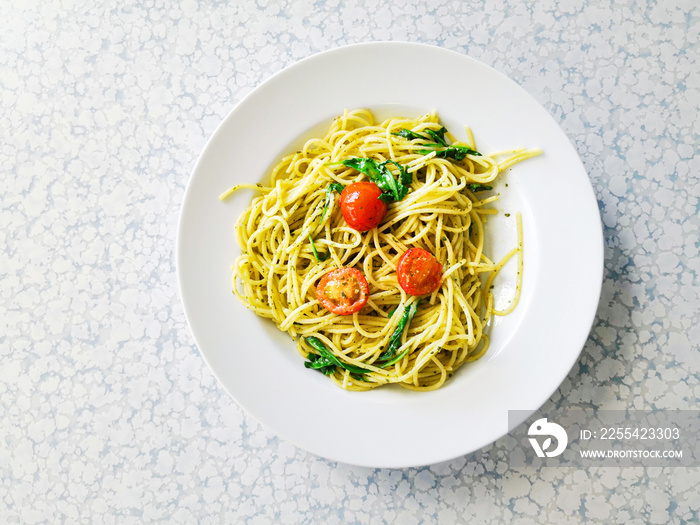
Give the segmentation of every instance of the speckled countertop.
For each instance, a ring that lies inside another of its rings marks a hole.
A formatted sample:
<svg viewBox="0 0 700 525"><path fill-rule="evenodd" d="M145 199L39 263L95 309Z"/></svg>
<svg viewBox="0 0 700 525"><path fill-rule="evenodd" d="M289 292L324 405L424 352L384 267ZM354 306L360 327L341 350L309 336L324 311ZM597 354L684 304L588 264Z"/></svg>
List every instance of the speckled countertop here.
<svg viewBox="0 0 700 525"><path fill-rule="evenodd" d="M200 356L185 321L177 290L174 253L179 208L190 173L208 136L239 99L276 71L316 52L354 42L396 40L425 42L468 54L513 78L551 112L575 145L589 173L600 205L605 237L605 279L596 321L579 361L548 404L585 403L593 407L697 408L699 404L700 283L698 279L700 98L700 6L695 0L600 2L577 0L434 2L282 2L245 0L228 5L220 2L117 2L101 7L92 2L0 1L0 194L0 235L4 248L0 261L0 523L386 523L573 523L586 519L612 523L686 523L700 519L699 470L682 468L516 469L488 449L432 467L401 470L370 469L336 464L306 453L268 433L225 394Z"/></svg>

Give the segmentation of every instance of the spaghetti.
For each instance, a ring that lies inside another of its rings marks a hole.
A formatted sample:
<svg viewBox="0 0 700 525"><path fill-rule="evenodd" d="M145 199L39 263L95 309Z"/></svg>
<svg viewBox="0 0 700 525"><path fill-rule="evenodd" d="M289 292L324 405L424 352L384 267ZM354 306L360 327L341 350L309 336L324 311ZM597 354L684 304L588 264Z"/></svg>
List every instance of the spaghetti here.
<svg viewBox="0 0 700 525"><path fill-rule="evenodd" d="M484 254L484 228L487 216L498 212L485 206L498 198L481 196L500 172L518 162L541 153L539 149L521 149L484 156L477 152L471 132L467 129L468 142L459 142L442 127L435 113L417 119L391 118L378 125L368 110L347 111L335 119L324 137L309 139L299 151L285 157L273 168L269 185L237 185L220 196L222 200L241 187L261 190L241 216L235 230L242 252L233 265L233 292L245 306L274 323L293 338L308 367L322 371L343 389L368 390L391 382L413 390L436 390L464 363L478 359L487 351L490 341L484 331L491 315L505 315L515 308L521 291L523 250L521 218L517 214L518 245L497 265ZM368 159L406 185L400 200L389 201L382 223L363 233L348 226L338 208L339 194L335 189L368 178L349 160ZM365 307L350 315L337 315L322 307L314 290L326 272L343 267L361 271L370 287ZM397 280L397 264L402 253L417 246L434 255L444 266L439 289L420 297L407 294ZM511 257L518 255L516 293L507 310L496 311L489 289L496 274Z"/></svg>

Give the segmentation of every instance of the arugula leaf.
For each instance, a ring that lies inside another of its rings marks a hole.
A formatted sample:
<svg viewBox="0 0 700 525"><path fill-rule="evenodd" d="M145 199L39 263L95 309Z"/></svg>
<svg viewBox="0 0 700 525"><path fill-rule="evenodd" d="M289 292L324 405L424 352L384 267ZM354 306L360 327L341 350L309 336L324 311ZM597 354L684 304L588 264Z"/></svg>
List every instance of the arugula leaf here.
<svg viewBox="0 0 700 525"><path fill-rule="evenodd" d="M352 373L360 375L372 372L371 371L348 363L343 362L327 349L324 343L319 339L313 336L305 337L305 341L315 350L319 353L321 358L323 358L333 365L338 366L351 372Z"/></svg>
<svg viewBox="0 0 700 525"><path fill-rule="evenodd" d="M408 348L405 350L400 354L386 363L382 365L383 368L387 368L386 367L399 361L409 352L410 348ZM440 348L439 351L443 350L444 349Z"/></svg>
<svg viewBox="0 0 700 525"><path fill-rule="evenodd" d="M400 136L406 138L410 140L418 139L427 140L424 136L412 131L405 128L401 128L398 132L393 132L392 135Z"/></svg>
<svg viewBox="0 0 700 525"><path fill-rule="evenodd" d="M409 306L404 308L401 318L398 323L396 328L389 340L389 343L386 350L378 357L378 362L385 361L381 366L385 367L396 362L405 356L408 350L407 349L394 359L396 351L401 345L401 337L405 327L409 325L416 313L420 300L417 300Z"/></svg>
<svg viewBox="0 0 700 525"><path fill-rule="evenodd" d="M382 363L381 368L385 368L393 364L394 364L402 359L406 356L410 349L410 347L405 349L405 350L395 357L386 362Z"/></svg>
<svg viewBox="0 0 700 525"><path fill-rule="evenodd" d="M436 157L441 158L448 158L460 161L464 159L468 154L476 156L481 156L481 154L475 150L465 146L455 145L457 146L449 146L442 150L430 149L425 149L417 150L422 156L431 153L432 151L436 151ZM433 143L425 145L428 146L441 147L440 144Z"/></svg>
<svg viewBox="0 0 700 525"><path fill-rule="evenodd" d="M436 132L426 128L425 132L430 135L430 136L434 141L443 146L447 146L445 139L445 134L448 130L443 126Z"/></svg>
<svg viewBox="0 0 700 525"><path fill-rule="evenodd" d="M491 190L493 189L493 187L489 185L485 185L476 183L472 183L467 185L468 189L473 192L478 192L482 191Z"/></svg>
<svg viewBox="0 0 700 525"><path fill-rule="evenodd" d="M409 190L413 179L412 174L407 171L405 167L392 160L388 160L380 163L373 159L357 157L341 161L338 163L352 168L364 174L382 190L382 194L379 198L386 202L399 201L405 197ZM390 163L399 169L399 176L398 181L388 167Z"/></svg>
<svg viewBox="0 0 700 525"><path fill-rule="evenodd" d="M418 139L427 141L431 140L435 142L428 142L424 145L431 148L416 150L419 154L424 155L431 153L432 151L436 151L436 157L453 159L459 161L463 160L467 155L482 156L479 152L468 147L458 145L450 146L446 143L445 136L447 129L443 126L437 131L429 129L423 130L428 136L423 135L404 128L392 134L412 140ZM446 148L438 151L437 148Z"/></svg>
<svg viewBox="0 0 700 525"><path fill-rule="evenodd" d="M435 131L430 129L423 130L428 136L415 132L405 128L401 128L398 132L391 133L394 135L403 137L409 140L413 140L417 139L429 141L431 139L442 146L447 146L445 139L445 133L447 133L447 129L443 125L439 130Z"/></svg>
<svg viewBox="0 0 700 525"><path fill-rule="evenodd" d="M404 167L400 167L400 181L405 188L406 194L409 190L409 185L413 182L413 178L412 174L408 172L408 170Z"/></svg>
<svg viewBox="0 0 700 525"><path fill-rule="evenodd" d="M332 192L337 191L335 192L341 193L344 188L343 184L337 183L330 183L326 191L324 205L320 220L322 223L329 209L329 207L332 197Z"/></svg>
<svg viewBox="0 0 700 525"><path fill-rule="evenodd" d="M400 201L405 197L410 189L410 185L413 179L412 174L407 171L405 167L392 160L388 160L380 164L386 171L388 177L390 177L395 185L396 189L396 194L393 195L395 201ZM399 170L399 177L398 182L385 165L392 164Z"/></svg>
<svg viewBox="0 0 700 525"><path fill-rule="evenodd" d="M315 246L313 239L311 235L309 235L309 240L311 245L312 251L316 260L319 262L323 262L324 261L330 256L330 252L326 252L320 256Z"/></svg>
<svg viewBox="0 0 700 525"><path fill-rule="evenodd" d="M447 158L454 158L457 160L461 160L465 158L467 154L475 156L482 156L479 152L468 147L464 146L457 145L455 146L450 146L445 150L445 154ZM454 155L454 157L451 156Z"/></svg>
<svg viewBox="0 0 700 525"><path fill-rule="evenodd" d="M348 167L350 167L366 175L370 178L376 178L381 175L378 162L369 158L356 157L340 161L333 164L342 164Z"/></svg>
<svg viewBox="0 0 700 525"><path fill-rule="evenodd" d="M332 363L327 359L317 354L309 353L307 357L309 360L304 362L304 367L312 369L317 370L321 372L326 375L330 375L335 371L336 365Z"/></svg>

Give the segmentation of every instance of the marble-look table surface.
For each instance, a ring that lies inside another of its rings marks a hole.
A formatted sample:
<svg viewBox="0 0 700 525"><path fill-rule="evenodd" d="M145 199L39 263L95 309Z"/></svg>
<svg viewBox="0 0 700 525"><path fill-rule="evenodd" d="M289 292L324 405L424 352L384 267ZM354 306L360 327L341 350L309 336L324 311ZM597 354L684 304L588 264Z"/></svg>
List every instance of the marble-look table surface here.
<svg viewBox="0 0 700 525"><path fill-rule="evenodd" d="M209 135L237 102L272 73L317 52L351 43L384 40L423 42L458 51L488 64L518 82L551 113L573 142L592 180L604 226L605 276L597 318L579 360L547 406L579 403L598 408L698 408L700 396L698 348L700 329L699 195L700 6L695 0L596 2L582 0L383 2L241 0L234 2L110 2L17 0L0 2L0 236L4 248L0 261L0 523L575 523L586 520L608 523L688 523L700 519L700 471L690 468L513 468L489 448L439 465L399 470L362 468L330 462L300 450L265 430L226 395L200 356L187 325L177 291L174 252L179 209L192 168Z"/></svg>

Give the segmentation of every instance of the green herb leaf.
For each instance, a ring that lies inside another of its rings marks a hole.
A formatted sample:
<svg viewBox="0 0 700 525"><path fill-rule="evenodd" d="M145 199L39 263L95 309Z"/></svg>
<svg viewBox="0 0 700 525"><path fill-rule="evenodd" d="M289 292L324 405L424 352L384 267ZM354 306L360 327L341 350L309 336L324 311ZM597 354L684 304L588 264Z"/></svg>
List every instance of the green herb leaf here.
<svg viewBox="0 0 700 525"><path fill-rule="evenodd" d="M447 146L445 139L445 134L447 130L444 126L436 132L426 128L425 132L430 135L430 136L434 141L443 146Z"/></svg>
<svg viewBox="0 0 700 525"><path fill-rule="evenodd" d="M463 160L468 154L476 156L482 156L479 152L465 146L450 146L445 149L440 150L434 149L422 149L417 151L422 155L430 154L432 151L436 151L436 157L440 158L453 159L459 161ZM426 146L433 146L436 148L442 146L439 144L426 144Z"/></svg>
<svg viewBox="0 0 700 525"><path fill-rule="evenodd" d="M347 363L343 362L327 349L324 343L319 339L313 336L305 337L305 342L320 354L320 357L325 358L329 363L347 370L353 373L359 375L369 373L372 371Z"/></svg>
<svg viewBox="0 0 700 525"><path fill-rule="evenodd" d="M482 156L479 152L468 147L458 145L452 146L448 146L445 139L445 135L448 130L443 126L437 131L429 129L424 130L427 136L403 128L398 132L393 133L394 135L401 136L410 140L418 139L427 141L431 140L435 142L428 142L424 145L429 148L417 150L420 155L426 155L436 150L436 157L453 159L459 161L463 160L467 155ZM445 148L439 150L436 148Z"/></svg>
<svg viewBox="0 0 700 525"><path fill-rule="evenodd" d="M493 187L489 185L484 185L476 183L472 183L467 185L468 189L473 192L478 192L482 191L491 190L493 189Z"/></svg>
<svg viewBox="0 0 700 525"><path fill-rule="evenodd" d="M392 160L388 160L379 165L384 168L395 184L396 189L396 193L394 196L394 200L399 201L405 197L410 189L410 185L413 180L412 174L408 172L406 168ZM399 171L399 177L397 182L393 176L386 167L389 164L393 164Z"/></svg>
<svg viewBox="0 0 700 525"><path fill-rule="evenodd" d="M402 359L406 356L410 349L411 348L406 348L405 350L395 357L386 362L382 363L382 368L385 368L394 364Z"/></svg>
<svg viewBox="0 0 700 525"><path fill-rule="evenodd" d="M409 325L416 313L420 300L417 300L409 306L404 308L401 318L398 323L396 328L389 340L389 343L386 350L381 354L377 361L380 362L387 361L381 364L383 368L398 361L399 359L393 359L397 349L401 346L401 337L405 327ZM401 359L406 353L406 350L399 355Z"/></svg>
<svg viewBox="0 0 700 525"><path fill-rule="evenodd" d="M309 239L314 257L318 262L322 262L326 260L330 256L330 252L326 252L320 255L319 254L315 246L313 239L311 235L309 235Z"/></svg>
<svg viewBox="0 0 700 525"><path fill-rule="evenodd" d="M445 133L447 133L447 129L443 125L439 130L435 131L430 129L425 129L424 131L428 136L410 130L402 127L398 132L391 133L394 135L403 137L409 140L423 140L428 141L432 140L443 146L447 146L445 139Z"/></svg>
<svg viewBox="0 0 700 525"><path fill-rule="evenodd" d="M309 353L307 357L308 361L304 362L304 367L312 369L317 370L327 375L331 374L336 370L336 365L332 363L327 359L317 354Z"/></svg>
<svg viewBox="0 0 700 525"><path fill-rule="evenodd" d="M412 182L412 174L408 173L405 167L391 160L388 160L380 163L373 159L357 157L340 161L340 164L350 167L366 175L370 181L377 185L383 193L379 198L386 202L399 201L404 198L410 189L410 185ZM399 171L398 180L387 166L390 164L394 165Z"/></svg>
<svg viewBox="0 0 700 525"><path fill-rule="evenodd" d="M412 131L405 128L401 128L398 132L391 133L394 135L403 137L409 140L419 139L426 140L426 137L418 133Z"/></svg>
<svg viewBox="0 0 700 525"><path fill-rule="evenodd" d="M323 222L328 211L332 198L332 193L335 191L341 193L344 188L343 184L335 183L330 183L326 191L324 205L320 220L322 222Z"/></svg>
<svg viewBox="0 0 700 525"><path fill-rule="evenodd" d="M381 174L378 167L379 163L373 159L358 157L347 159L333 164L341 164L359 171L372 179L380 176Z"/></svg>

